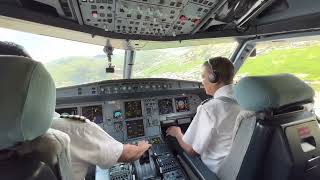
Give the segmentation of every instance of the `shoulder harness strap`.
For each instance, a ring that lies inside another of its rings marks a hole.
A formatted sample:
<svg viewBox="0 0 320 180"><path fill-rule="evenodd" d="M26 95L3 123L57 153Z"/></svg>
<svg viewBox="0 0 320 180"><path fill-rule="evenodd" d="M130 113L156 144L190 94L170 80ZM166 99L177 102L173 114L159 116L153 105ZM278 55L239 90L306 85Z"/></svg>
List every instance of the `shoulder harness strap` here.
<svg viewBox="0 0 320 180"><path fill-rule="evenodd" d="M238 102L234 99L224 96L219 96L221 97L214 98L220 100L227 103L238 104Z"/></svg>
<svg viewBox="0 0 320 180"><path fill-rule="evenodd" d="M207 98L209 99L205 99L205 100L201 102L201 106L202 105L206 103L212 99L214 98Z"/></svg>
<svg viewBox="0 0 320 180"><path fill-rule="evenodd" d="M73 120L77 120L82 122L86 122L86 120L88 120L86 117L78 115L71 115L63 114L59 116L61 117L60 118L70 119Z"/></svg>

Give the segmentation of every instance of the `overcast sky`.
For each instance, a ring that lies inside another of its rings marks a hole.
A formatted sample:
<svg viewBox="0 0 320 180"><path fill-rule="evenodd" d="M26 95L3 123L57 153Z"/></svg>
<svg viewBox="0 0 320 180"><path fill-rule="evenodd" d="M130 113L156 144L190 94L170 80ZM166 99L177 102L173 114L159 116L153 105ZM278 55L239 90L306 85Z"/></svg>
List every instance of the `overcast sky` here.
<svg viewBox="0 0 320 180"><path fill-rule="evenodd" d="M18 44L23 46L35 60L40 61L44 63L57 59L64 57L71 56L93 56L103 54L103 47L101 46L94 45L56 38L28 33L8 29L0 28L0 33L1 41L7 41L14 42Z"/></svg>

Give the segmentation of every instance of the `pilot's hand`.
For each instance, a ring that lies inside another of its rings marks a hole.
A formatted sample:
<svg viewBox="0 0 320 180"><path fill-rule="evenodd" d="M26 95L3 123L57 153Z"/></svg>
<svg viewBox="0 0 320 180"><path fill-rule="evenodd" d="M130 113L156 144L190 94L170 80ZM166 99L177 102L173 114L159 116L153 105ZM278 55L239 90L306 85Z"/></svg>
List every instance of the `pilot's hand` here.
<svg viewBox="0 0 320 180"><path fill-rule="evenodd" d="M137 145L139 148L139 150L140 148L143 152L147 150L151 147L151 143L150 145L147 141L142 140L144 141L139 141L137 144Z"/></svg>
<svg viewBox="0 0 320 180"><path fill-rule="evenodd" d="M168 136L169 135L177 138L179 136L182 134L181 128L176 126L173 126L169 127L166 131L166 135Z"/></svg>

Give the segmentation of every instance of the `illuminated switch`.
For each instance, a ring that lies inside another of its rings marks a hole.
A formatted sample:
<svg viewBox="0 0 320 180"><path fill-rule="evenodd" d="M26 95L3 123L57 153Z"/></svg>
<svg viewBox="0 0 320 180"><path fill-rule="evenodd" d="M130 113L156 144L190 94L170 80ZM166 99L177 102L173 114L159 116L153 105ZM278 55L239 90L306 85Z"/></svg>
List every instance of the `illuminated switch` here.
<svg viewBox="0 0 320 180"><path fill-rule="evenodd" d="M185 22L188 18L185 16L183 15L182 14L179 18L181 22Z"/></svg>
<svg viewBox="0 0 320 180"><path fill-rule="evenodd" d="M196 25L197 25L202 21L199 19L195 19L191 21Z"/></svg>
<svg viewBox="0 0 320 180"><path fill-rule="evenodd" d="M98 16L98 12L96 11L92 11L92 16L93 18L97 18Z"/></svg>

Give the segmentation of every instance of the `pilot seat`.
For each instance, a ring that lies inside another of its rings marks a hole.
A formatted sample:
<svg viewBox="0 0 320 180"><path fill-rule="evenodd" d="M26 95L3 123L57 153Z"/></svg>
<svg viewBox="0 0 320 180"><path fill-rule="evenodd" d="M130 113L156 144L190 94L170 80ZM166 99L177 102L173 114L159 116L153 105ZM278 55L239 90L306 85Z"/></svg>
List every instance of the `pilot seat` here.
<svg viewBox="0 0 320 180"><path fill-rule="evenodd" d="M287 74L280 74L271 76L247 77L243 78L234 88L235 97L243 110L239 115L236 122L234 139L231 152L226 158L223 163L217 174L220 180L316 180L320 179L320 131L318 123L312 109L314 92L310 86L293 75Z"/></svg>
<svg viewBox="0 0 320 180"><path fill-rule="evenodd" d="M0 90L0 179L11 180L38 180L42 179L51 180L73 180L69 152L69 146L70 140L68 135L58 130L50 129L54 113L56 97L55 86L53 80L42 64L23 57L13 56L0 56L0 77L2 84Z"/></svg>

